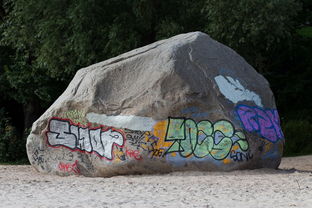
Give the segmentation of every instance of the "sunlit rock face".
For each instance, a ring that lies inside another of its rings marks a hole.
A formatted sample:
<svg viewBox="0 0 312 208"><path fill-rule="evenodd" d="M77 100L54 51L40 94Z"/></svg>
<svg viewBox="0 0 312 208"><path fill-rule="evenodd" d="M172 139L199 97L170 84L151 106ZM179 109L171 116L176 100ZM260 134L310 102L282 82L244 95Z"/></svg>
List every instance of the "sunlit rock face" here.
<svg viewBox="0 0 312 208"><path fill-rule="evenodd" d="M32 130L27 140L27 151L30 162L40 172L64 175L81 174L87 176L109 176L121 174L152 173L182 170L201 170L226 171L239 169L268 168L277 168L281 159L284 141L273 95L266 79L255 71L245 60L234 51L200 32L194 32L176 36L129 52L97 64L79 70L65 91L54 103L33 125Z"/></svg>

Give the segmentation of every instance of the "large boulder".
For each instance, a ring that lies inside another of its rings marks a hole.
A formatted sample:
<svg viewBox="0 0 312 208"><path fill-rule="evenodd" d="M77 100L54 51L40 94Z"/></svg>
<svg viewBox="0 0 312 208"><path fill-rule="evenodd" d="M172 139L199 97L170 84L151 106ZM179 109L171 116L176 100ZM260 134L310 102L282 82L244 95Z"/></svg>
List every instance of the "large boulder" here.
<svg viewBox="0 0 312 208"><path fill-rule="evenodd" d="M166 172L181 170L205 170L226 171L239 169L270 168L277 168L281 159L284 141L273 95L266 79L258 73L240 56L234 51L200 32L194 32L176 36L129 52L97 64L79 70L65 91L54 103L33 125L32 130L27 140L27 151L30 162L38 171L62 175L79 174L87 176L108 176L123 174Z"/></svg>

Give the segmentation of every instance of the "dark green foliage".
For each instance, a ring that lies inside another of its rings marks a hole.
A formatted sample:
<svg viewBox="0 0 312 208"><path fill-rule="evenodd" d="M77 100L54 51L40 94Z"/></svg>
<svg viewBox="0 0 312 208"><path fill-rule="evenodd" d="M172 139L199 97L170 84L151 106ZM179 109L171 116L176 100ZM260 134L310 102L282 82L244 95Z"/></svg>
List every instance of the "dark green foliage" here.
<svg viewBox="0 0 312 208"><path fill-rule="evenodd" d="M287 44L286 42L291 38L295 23L294 19L297 13L300 9L300 5L294 0L251 0L235 0L229 1L211 0L207 0L204 10L206 14L209 24L206 25L206 30L211 36L235 49L252 64L255 68L261 72L268 71L268 67L273 60L271 56L278 51L281 44Z"/></svg>
<svg viewBox="0 0 312 208"><path fill-rule="evenodd" d="M297 31L299 35L303 36L301 37L312 38L312 26L307 26L309 27L304 27L300 29Z"/></svg>
<svg viewBox="0 0 312 208"><path fill-rule="evenodd" d="M41 0L16 0L12 11L3 26L4 31L2 40L3 44L8 45L17 50L15 59L19 68L30 67L32 72L40 75L47 76L63 81L67 83L78 69L120 54L134 48L148 44L162 38L165 38L186 31L194 30L198 25L194 24L193 20L200 11L199 3L192 4L188 1L167 1L145 0L124 1L108 0L104 1L100 0L86 1L69 1L59 0L55 1ZM181 12L183 12L183 16L179 17Z"/></svg>
<svg viewBox="0 0 312 208"><path fill-rule="evenodd" d="M21 137L16 130L16 129L11 123L10 118L8 118L6 113L3 108L0 108L0 162L18 162L25 161L27 158L25 146L26 144L26 139L25 135L21 140L20 136Z"/></svg>
<svg viewBox="0 0 312 208"><path fill-rule="evenodd" d="M12 48L14 52L11 66L6 67L6 80L15 91L13 99L24 104L35 98L45 107L53 101L65 88L77 70L81 68L117 55L143 45L183 32L194 30L200 27L199 23L203 22L198 16L201 10L202 0L195 3L188 1L160 1L146 0L124 1L108 0L78 1L74 2L61 0L56 1L40 0L16 0L6 4L10 13L1 27L2 33L1 45ZM194 24L194 18L198 19ZM184 15L180 16L181 11Z"/></svg>
<svg viewBox="0 0 312 208"><path fill-rule="evenodd" d="M312 40L307 40L299 39L293 47L293 60L287 62L288 66L285 66L284 69L274 72L267 76L275 93L277 103L279 111L282 116L282 121L293 120L293 119L300 120L306 120L312 122L312 98L311 94L312 90L312 46Z"/></svg>
<svg viewBox="0 0 312 208"><path fill-rule="evenodd" d="M270 72L265 74L269 80L274 91L279 111L282 116L282 121L295 120L302 120L312 122L312 73L312 38L296 33L292 38L292 43L291 50L279 53L280 59L274 66L275 70L270 70Z"/></svg>
<svg viewBox="0 0 312 208"><path fill-rule="evenodd" d="M285 148L284 155L288 156L292 156L306 154L311 154L312 144L311 140L312 136L312 123L306 120L290 120L286 122L285 122L283 126L284 134L287 139L288 139Z"/></svg>

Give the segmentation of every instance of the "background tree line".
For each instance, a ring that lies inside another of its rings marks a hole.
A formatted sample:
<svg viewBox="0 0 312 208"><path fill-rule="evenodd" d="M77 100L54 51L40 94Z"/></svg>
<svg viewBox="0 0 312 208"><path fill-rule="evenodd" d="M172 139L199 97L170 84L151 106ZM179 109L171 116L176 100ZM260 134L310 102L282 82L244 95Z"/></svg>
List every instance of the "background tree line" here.
<svg viewBox="0 0 312 208"><path fill-rule="evenodd" d="M77 70L83 67L99 62L135 48L178 34L193 31L202 31L207 33L213 38L233 48L268 79L275 94L286 139L286 155L312 153L312 95L312 2L308 0L200 0L193 1L189 0L74 0L0 0L0 158L2 162L26 159L25 150L25 139L32 124L65 89Z"/></svg>

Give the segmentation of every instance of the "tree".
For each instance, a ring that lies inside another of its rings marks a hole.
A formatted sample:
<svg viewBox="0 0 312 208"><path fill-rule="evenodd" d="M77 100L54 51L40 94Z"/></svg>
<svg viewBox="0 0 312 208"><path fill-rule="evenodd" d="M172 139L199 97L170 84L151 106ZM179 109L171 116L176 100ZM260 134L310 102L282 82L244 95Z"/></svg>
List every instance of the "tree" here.
<svg viewBox="0 0 312 208"><path fill-rule="evenodd" d="M16 0L11 2L9 9L11 10L2 27L2 45L14 49L15 53L13 63L7 68L6 75L11 87L17 92L12 95L14 99L23 104L25 117L25 127L29 127L34 120L40 113L41 106L46 107L62 92L77 70L81 68L117 55L137 47L145 45L162 38L168 37L198 27L193 21L194 17L200 12L202 0L192 4L188 1L171 0L167 2L152 0L136 0L132 1L116 0L105 0L78 1L58 0L54 1L42 0ZM181 11L184 15L180 16Z"/></svg>
<svg viewBox="0 0 312 208"><path fill-rule="evenodd" d="M276 54L280 54L281 51L287 49L284 44L288 44L291 37L294 32L294 20L297 14L300 9L300 5L294 0L252 0L235 0L229 1L211 0L207 0L204 9L204 11L208 20L205 29L212 37L228 45L236 50L244 57L258 70L263 73L269 72L272 69L270 65L275 62Z"/></svg>

